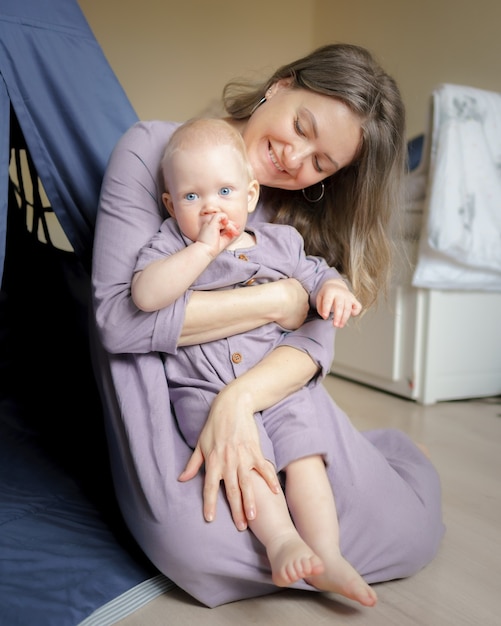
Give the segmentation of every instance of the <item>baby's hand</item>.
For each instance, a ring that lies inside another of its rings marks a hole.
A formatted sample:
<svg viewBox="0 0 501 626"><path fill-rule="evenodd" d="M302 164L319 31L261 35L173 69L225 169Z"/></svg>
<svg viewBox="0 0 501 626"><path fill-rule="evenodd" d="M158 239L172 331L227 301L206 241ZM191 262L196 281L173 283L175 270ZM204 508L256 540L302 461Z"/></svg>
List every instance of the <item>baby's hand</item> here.
<svg viewBox="0 0 501 626"><path fill-rule="evenodd" d="M235 223L228 219L227 218L226 223L222 224L222 228L220 231L220 235L229 239L228 244L235 239L240 236L240 231L238 227Z"/></svg>
<svg viewBox="0 0 501 626"><path fill-rule="evenodd" d="M209 247L211 256L215 257L241 234L237 225L229 219L225 213L219 212L212 215L202 225L198 236L197 241L203 243Z"/></svg>
<svg viewBox="0 0 501 626"><path fill-rule="evenodd" d="M333 315L333 325L337 328L343 328L351 316L358 316L362 309L362 306L342 279L330 279L323 284L318 294L316 304L319 315L324 319L328 319L332 312Z"/></svg>

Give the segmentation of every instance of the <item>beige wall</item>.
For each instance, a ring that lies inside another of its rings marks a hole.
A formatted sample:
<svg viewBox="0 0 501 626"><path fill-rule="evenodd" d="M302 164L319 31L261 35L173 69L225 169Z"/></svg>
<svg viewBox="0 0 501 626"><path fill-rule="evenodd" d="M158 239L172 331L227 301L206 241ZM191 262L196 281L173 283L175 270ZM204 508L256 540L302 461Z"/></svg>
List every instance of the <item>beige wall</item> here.
<svg viewBox="0 0 501 626"><path fill-rule="evenodd" d="M277 66L309 51L312 47L313 33L314 0L253 0L251 5L234 0L181 0L175 3L168 0L77 0L106 56L119 79L140 118L183 120L200 112L214 100L219 101L224 84L229 80L240 76L259 79L267 77Z"/></svg>
<svg viewBox="0 0 501 626"><path fill-rule="evenodd" d="M225 81L238 76L262 78L278 65L301 55L317 45L334 41L348 41L369 47L399 82L408 111L408 136L413 137L425 128L430 92L442 81L501 91L501 39L499 32L501 21L501 0L323 0L254 0L251 4L230 0L183 0L175 4L166 0L78 0L80 5L109 61L141 119L160 118L181 120L198 113L219 96Z"/></svg>

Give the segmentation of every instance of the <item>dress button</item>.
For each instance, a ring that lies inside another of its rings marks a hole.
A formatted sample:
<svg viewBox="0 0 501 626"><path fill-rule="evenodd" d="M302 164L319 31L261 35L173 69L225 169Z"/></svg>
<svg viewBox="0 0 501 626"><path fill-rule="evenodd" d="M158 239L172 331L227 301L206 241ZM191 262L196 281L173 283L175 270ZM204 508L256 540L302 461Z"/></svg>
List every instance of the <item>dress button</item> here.
<svg viewBox="0 0 501 626"><path fill-rule="evenodd" d="M248 261L248 257L244 254L243 253L238 255L238 259L245 261Z"/></svg>
<svg viewBox="0 0 501 626"><path fill-rule="evenodd" d="M243 360L241 353L236 352L232 354L231 359L233 363L238 364Z"/></svg>
<svg viewBox="0 0 501 626"><path fill-rule="evenodd" d="M248 286L252 285L255 281L255 278L252 278L247 281L246 281L245 285Z"/></svg>

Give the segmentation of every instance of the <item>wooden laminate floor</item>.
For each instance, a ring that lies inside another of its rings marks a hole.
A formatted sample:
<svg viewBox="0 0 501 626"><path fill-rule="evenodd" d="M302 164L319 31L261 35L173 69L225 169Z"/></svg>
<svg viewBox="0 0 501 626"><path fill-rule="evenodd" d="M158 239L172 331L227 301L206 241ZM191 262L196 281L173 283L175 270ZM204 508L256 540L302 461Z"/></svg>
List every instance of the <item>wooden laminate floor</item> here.
<svg viewBox="0 0 501 626"><path fill-rule="evenodd" d="M201 606L180 590L167 592L119 622L119 626L243 626L254 624L277 626L367 625L374 626L501 626L501 398L494 398L440 403L426 407L330 375L324 383L358 428L397 427L427 446L441 476L443 487L444 511L447 533L437 558L421 572L409 579L383 583L376 586L379 599L376 608L368 609L334 595L286 590L271 596L238 602L212 609Z"/></svg>

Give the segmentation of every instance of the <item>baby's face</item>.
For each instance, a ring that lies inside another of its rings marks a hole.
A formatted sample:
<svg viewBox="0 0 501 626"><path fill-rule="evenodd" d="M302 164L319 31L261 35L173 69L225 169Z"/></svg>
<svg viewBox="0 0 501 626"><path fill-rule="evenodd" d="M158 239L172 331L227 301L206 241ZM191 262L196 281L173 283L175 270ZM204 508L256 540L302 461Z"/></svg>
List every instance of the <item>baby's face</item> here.
<svg viewBox="0 0 501 626"><path fill-rule="evenodd" d="M172 155L169 178L169 190L172 209L171 214L175 216L181 230L191 241L196 241L202 225L216 213L224 213L238 228L241 233L245 229L249 209L249 180L247 171L241 159L237 157L233 148L228 145L219 145L181 150Z"/></svg>

